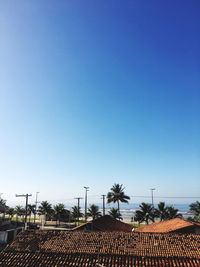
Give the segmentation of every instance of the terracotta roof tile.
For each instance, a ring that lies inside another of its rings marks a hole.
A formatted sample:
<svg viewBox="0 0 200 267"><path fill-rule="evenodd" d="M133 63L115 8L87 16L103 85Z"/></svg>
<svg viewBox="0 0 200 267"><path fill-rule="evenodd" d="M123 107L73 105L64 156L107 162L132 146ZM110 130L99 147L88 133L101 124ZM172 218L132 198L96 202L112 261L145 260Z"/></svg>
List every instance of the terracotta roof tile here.
<svg viewBox="0 0 200 267"><path fill-rule="evenodd" d="M200 267L200 235L182 234L154 234L138 233L116 232L108 232L58 231L26 231L18 235L17 239L0 254L0 267L33 267L37 266L44 267L87 267L102 266L109 267L196 267Z"/></svg>
<svg viewBox="0 0 200 267"><path fill-rule="evenodd" d="M37 266L48 267L86 267L102 266L109 267L169 267L179 267L177 266L186 267L200 267L200 260L195 258L191 258L183 257L185 258L171 257L147 257L124 255L96 254L74 253L70 254L56 253L16 252L4 252L0 254L0 266L5 267L33 267Z"/></svg>
<svg viewBox="0 0 200 267"><path fill-rule="evenodd" d="M165 221L153 223L149 225L145 225L144 227L141 227L137 229L136 228L136 232L156 233L167 233L172 232L185 228L189 227L196 226L200 227L200 224L195 223L187 221L183 219L178 218L174 218L176 219L173 219Z"/></svg>
<svg viewBox="0 0 200 267"><path fill-rule="evenodd" d="M128 255L146 256L157 257L189 257L200 258L200 235L184 234L152 234L142 233L110 232L90 232L76 231L78 232L70 231L38 231L26 231L18 235L17 239L12 244L6 248L6 251L12 251L21 252L25 251L30 252L35 252L76 253L87 253L94 254L98 253Z"/></svg>

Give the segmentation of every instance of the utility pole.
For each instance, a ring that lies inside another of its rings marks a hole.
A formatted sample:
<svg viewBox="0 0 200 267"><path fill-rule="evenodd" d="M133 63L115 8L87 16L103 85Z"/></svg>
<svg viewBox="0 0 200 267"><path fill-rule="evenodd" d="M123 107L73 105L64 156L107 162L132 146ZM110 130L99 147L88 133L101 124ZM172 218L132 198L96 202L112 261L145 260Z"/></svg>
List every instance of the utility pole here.
<svg viewBox="0 0 200 267"><path fill-rule="evenodd" d="M153 191L156 189L154 188L149 189L151 190L151 194L152 202L152 206L154 209L154 204Z"/></svg>
<svg viewBox="0 0 200 267"><path fill-rule="evenodd" d="M85 222L87 222L87 192L89 191L89 187L85 186L84 185L85 193Z"/></svg>
<svg viewBox="0 0 200 267"><path fill-rule="evenodd" d="M25 231L27 228L27 218L28 204L28 197L31 197L33 195L31 194L27 194L17 195L16 193L16 197L25 197L26 199L25 214Z"/></svg>
<svg viewBox="0 0 200 267"><path fill-rule="evenodd" d="M106 195L103 194L102 196L103 202L103 216L105 216L105 199Z"/></svg>
<svg viewBox="0 0 200 267"><path fill-rule="evenodd" d="M77 205L78 211L78 215L77 213L78 216L77 221L79 226L79 219L80 211L79 213L80 205L80 199L84 199L81 197L76 197L78 198L74 198L77 199L78 203L78 207Z"/></svg>
<svg viewBox="0 0 200 267"><path fill-rule="evenodd" d="M38 202L39 204L38 199L38 194L41 192L36 192L36 196L35 207L34 220L34 225L35 223L36 219L37 207Z"/></svg>

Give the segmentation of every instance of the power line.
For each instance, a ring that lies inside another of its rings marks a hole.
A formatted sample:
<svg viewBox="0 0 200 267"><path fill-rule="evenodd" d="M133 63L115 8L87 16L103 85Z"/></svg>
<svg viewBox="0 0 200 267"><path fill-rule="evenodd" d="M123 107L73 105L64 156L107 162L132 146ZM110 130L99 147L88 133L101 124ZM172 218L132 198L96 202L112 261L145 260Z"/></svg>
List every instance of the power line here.
<svg viewBox="0 0 200 267"><path fill-rule="evenodd" d="M154 196L154 198L173 198L188 199L200 199L200 195L199 197L195 196L197 197L185 196ZM151 198L151 196L129 196L132 197L137 198L135 197L144 198Z"/></svg>

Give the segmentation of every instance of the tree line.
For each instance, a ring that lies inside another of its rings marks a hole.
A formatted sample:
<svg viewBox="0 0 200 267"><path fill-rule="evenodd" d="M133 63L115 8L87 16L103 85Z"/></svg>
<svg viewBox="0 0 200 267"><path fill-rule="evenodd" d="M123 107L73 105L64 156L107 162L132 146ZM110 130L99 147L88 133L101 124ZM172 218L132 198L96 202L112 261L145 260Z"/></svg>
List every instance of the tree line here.
<svg viewBox="0 0 200 267"><path fill-rule="evenodd" d="M72 207L71 211L66 209L63 203L59 203L53 206L52 204L47 201L42 201L39 206L37 210L35 205L28 205L27 210L27 214L29 217L29 221L31 220L31 216L34 215L34 221L35 223L36 214L41 215L45 215L46 220L54 220L59 223L62 221L76 221L83 217L83 213L81 212L81 208L77 206ZM153 205L144 202L139 205L139 209L135 213L134 217L131 219L135 221L141 223L145 222L147 224L154 222L157 218L161 221L179 217L182 217L178 210L172 206L166 206L164 201L159 203L155 209ZM107 195L107 203L117 203L117 208L110 208L108 214L114 218L119 220L123 219L120 210L120 203L128 203L130 197L125 194L125 189L122 184L114 184L111 188ZM14 208L6 206L6 201L0 198L0 212L3 216L8 215L11 220L15 215L17 221L19 217L23 219L26 214L26 209L21 206L17 206ZM195 221L200 222L200 202L197 201L189 205L190 210L194 216L189 219ZM87 210L87 216L92 217L92 219L96 219L102 215L98 206L93 203Z"/></svg>

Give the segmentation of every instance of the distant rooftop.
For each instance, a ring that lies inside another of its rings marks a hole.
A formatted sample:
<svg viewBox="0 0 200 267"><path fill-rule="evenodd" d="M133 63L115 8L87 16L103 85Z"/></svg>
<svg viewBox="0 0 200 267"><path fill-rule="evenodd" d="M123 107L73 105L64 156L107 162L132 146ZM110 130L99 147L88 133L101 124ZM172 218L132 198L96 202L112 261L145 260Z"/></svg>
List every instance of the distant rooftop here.
<svg viewBox="0 0 200 267"><path fill-rule="evenodd" d="M175 218L173 219L160 222L153 223L148 225L146 225L135 230L138 232L149 233L167 233L174 232L180 230L185 230L183 229L194 227L194 226L199 227L199 231L200 229L200 224L193 222L187 221L183 219L179 218Z"/></svg>
<svg viewBox="0 0 200 267"><path fill-rule="evenodd" d="M83 230L103 231L119 231L128 232L132 232L133 228L132 226L128 224L112 218L111 216L107 215L105 215L94 220L76 227L76 228L73 229L74 231Z"/></svg>

